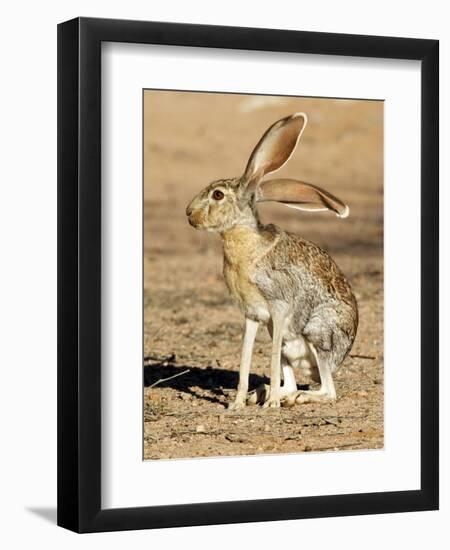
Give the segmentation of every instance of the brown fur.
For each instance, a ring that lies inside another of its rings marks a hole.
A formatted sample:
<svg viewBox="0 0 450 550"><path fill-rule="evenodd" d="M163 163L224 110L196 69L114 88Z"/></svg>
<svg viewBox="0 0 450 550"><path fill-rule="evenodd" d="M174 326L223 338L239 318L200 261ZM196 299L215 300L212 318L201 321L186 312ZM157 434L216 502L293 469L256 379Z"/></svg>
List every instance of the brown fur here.
<svg viewBox="0 0 450 550"><path fill-rule="evenodd" d="M314 243L310 242L295 234L285 232L289 239L283 239L273 251L267 256L275 269L281 258L284 264L295 265L303 264L317 279L324 288L337 299L344 302L353 307L355 303L355 300L350 285L341 271L329 255L329 254Z"/></svg>
<svg viewBox="0 0 450 550"><path fill-rule="evenodd" d="M236 226L222 233L224 252L224 275L226 283L231 295L241 307L250 306L257 307L259 303L266 305L265 299L253 281L253 275L259 261L272 250L276 243L278 238L274 232L267 230L256 229L243 226Z"/></svg>
<svg viewBox="0 0 450 550"><path fill-rule="evenodd" d="M344 326L342 327L349 336L355 337L358 324L358 312L357 303L351 288L350 284L340 269L327 252L315 244L293 233L284 232L280 229L276 228L278 236L276 244L266 255L265 260L269 265L271 270L280 270L294 266L303 266L312 274L318 286L329 295L329 299L345 304L345 314L340 316Z"/></svg>

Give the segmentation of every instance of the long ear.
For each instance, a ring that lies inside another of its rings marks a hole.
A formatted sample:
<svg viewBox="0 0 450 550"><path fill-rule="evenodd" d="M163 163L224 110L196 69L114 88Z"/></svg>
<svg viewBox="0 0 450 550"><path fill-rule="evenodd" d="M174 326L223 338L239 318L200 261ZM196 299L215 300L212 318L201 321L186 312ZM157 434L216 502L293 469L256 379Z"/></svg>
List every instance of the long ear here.
<svg viewBox="0 0 450 550"><path fill-rule="evenodd" d="M281 168L291 156L306 125L307 117L304 113L296 113L274 123L264 134L256 146L251 155L244 173L244 180L248 186L253 187L257 184L262 177Z"/></svg>
<svg viewBox="0 0 450 550"><path fill-rule="evenodd" d="M297 209L309 211L318 211L329 210L335 212L337 216L344 218L348 216L349 212L349 207L336 197L321 188L300 181L289 179L275 179L262 182L259 186L256 193L256 199L258 202L271 201L276 201Z"/></svg>

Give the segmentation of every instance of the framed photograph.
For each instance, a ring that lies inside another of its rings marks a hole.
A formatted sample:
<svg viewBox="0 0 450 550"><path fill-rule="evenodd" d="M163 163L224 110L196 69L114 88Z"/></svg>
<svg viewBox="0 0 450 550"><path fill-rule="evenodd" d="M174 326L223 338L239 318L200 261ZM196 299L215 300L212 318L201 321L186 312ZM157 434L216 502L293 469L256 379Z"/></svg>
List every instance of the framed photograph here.
<svg viewBox="0 0 450 550"><path fill-rule="evenodd" d="M79 532L89 532L429 510L438 509L438 41L262 29L78 18L58 25L58 525Z"/></svg>

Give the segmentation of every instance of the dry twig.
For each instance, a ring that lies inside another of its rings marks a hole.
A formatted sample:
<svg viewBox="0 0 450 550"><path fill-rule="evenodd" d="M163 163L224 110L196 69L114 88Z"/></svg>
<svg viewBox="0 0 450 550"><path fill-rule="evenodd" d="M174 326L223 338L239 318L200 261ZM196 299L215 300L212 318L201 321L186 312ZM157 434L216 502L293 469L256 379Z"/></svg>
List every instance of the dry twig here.
<svg viewBox="0 0 450 550"><path fill-rule="evenodd" d="M160 379L155 382L149 386L147 387L150 388L154 387L159 384L170 380L190 372L190 369L186 369L185 371L178 373L175 374L169 377Z"/></svg>

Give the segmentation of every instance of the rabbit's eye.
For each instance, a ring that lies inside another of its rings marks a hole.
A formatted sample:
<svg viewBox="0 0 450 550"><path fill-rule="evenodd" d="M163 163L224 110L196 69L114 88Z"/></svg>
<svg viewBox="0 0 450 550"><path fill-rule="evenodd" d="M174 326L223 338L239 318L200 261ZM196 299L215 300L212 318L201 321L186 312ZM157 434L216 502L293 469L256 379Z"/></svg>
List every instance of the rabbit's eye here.
<svg viewBox="0 0 450 550"><path fill-rule="evenodd" d="M224 198L224 194L223 192L219 190L215 190L212 195L213 199L218 201L223 199Z"/></svg>

